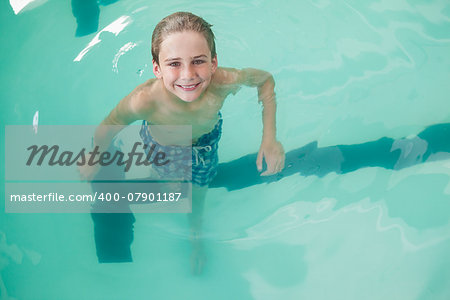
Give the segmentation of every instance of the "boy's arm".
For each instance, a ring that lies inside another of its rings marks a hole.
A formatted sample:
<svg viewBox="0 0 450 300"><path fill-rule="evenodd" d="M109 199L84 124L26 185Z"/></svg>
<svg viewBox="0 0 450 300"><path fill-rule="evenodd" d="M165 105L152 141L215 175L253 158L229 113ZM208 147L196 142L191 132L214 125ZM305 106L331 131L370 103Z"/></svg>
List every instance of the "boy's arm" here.
<svg viewBox="0 0 450 300"><path fill-rule="evenodd" d="M107 151L112 140L118 132L122 130L125 126L130 124L136 120L145 119L146 112L151 109L151 103L149 95L144 83L136 88L127 96L121 100L118 104L100 124L96 129L94 136L93 143L94 143L93 148L98 147L97 151L101 153L102 152ZM91 166L87 164L79 167L80 174L83 179L91 180L99 170L99 165L97 164Z"/></svg>
<svg viewBox="0 0 450 300"><path fill-rule="evenodd" d="M259 69L246 68L241 70L232 68L224 68L222 67L217 69L217 77L218 83L222 85L230 91L236 91L241 85L252 87L256 87L258 91L258 100L263 106L263 141L270 140L276 140L276 121L275 117L276 109L276 98L274 90L275 84L273 77L270 73Z"/></svg>
<svg viewBox="0 0 450 300"><path fill-rule="evenodd" d="M136 88L128 95L120 101L117 105L101 123L97 128L94 137L94 146L99 146L99 151L106 151L115 135L126 126L139 119L145 119L146 112L150 109L151 103L148 93L143 84Z"/></svg>
<svg viewBox="0 0 450 300"><path fill-rule="evenodd" d="M284 167L284 151L282 145L276 139L276 96L274 91L275 83L273 76L268 72L262 70L247 68L241 70L230 68L219 68L218 80L225 86L231 86L230 90L237 86L243 86L256 87L258 92L258 101L262 103L263 107L263 133L261 147L258 154L257 163L258 170L262 171L262 162L264 157L267 164L267 170L260 175L271 175L281 171Z"/></svg>
<svg viewBox="0 0 450 300"><path fill-rule="evenodd" d="M247 68L248 69L243 69L240 73L242 83L247 86L253 87L257 87L258 95L258 101L263 104L263 141L276 141L276 96L274 91L275 83L273 76L268 72L260 70Z"/></svg>

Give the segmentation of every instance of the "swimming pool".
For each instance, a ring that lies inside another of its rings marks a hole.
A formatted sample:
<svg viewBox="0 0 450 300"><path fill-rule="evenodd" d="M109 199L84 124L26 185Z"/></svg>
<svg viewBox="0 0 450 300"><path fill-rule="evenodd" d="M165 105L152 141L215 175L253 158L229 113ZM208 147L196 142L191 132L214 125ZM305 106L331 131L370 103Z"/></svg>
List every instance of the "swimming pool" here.
<svg viewBox="0 0 450 300"><path fill-rule="evenodd" d="M136 217L134 241L132 247L134 262L130 264L98 264L93 241L92 222L88 214L5 214L2 206L0 217L0 290L4 299L392 299L450 299L450 145L449 125L450 3L446 1L249 1L120 1L100 8L98 32L75 38L76 23L69 1L40 1L16 15L10 3L1 2L1 118L4 125L31 125L38 110L40 125L98 124L120 99L138 84L151 77L150 39L153 28L160 19L176 10L190 11L201 16L214 25L219 65L238 68L251 67L270 71L275 77L278 103L277 120L278 136L291 160L283 176L268 182L253 176L251 165L261 139L261 118L255 90L246 88L227 99L222 111L224 122L219 151L223 174L208 192L204 218L204 232L207 260L203 274L195 277L190 274L188 228L185 216L180 214L140 214ZM6 147L3 129L1 150Z"/></svg>

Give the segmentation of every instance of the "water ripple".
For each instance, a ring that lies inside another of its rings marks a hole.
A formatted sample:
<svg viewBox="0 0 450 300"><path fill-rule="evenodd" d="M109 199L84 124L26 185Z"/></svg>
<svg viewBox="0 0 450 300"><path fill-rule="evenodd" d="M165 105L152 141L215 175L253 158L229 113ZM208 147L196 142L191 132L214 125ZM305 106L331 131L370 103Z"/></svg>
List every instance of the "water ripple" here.
<svg viewBox="0 0 450 300"><path fill-rule="evenodd" d="M96 34L95 36L89 43L77 56L73 61L81 61L83 58L93 47L101 42L100 36L102 32L110 32L114 34L116 36L122 31L130 24L132 20L129 16L121 16Z"/></svg>

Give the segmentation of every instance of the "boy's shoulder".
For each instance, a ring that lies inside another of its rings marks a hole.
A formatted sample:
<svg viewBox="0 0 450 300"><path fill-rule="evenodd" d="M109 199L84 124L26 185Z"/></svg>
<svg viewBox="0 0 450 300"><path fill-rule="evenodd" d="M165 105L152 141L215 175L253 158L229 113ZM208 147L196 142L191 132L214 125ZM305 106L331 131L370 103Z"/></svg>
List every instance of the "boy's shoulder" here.
<svg viewBox="0 0 450 300"><path fill-rule="evenodd" d="M212 82L215 87L223 92L227 94L231 93L235 94L240 88L241 84L241 70L233 68L222 67L218 67L214 74Z"/></svg>
<svg viewBox="0 0 450 300"><path fill-rule="evenodd" d="M215 73L214 74L214 81L216 84L223 85L227 85L238 84L240 76L240 71L239 69L224 67L218 67Z"/></svg>
<svg viewBox="0 0 450 300"><path fill-rule="evenodd" d="M128 96L130 100L130 104L134 111L139 112L150 110L153 106L155 102L156 97L155 96L155 91L158 87L157 86L157 82L158 82L156 78L151 78L143 83L138 85Z"/></svg>

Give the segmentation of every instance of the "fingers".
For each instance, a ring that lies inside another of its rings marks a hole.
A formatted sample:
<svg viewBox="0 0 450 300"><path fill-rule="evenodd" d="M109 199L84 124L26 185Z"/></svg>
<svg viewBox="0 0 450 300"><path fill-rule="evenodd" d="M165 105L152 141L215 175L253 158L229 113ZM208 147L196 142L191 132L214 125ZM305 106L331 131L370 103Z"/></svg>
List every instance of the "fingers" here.
<svg viewBox="0 0 450 300"><path fill-rule="evenodd" d="M264 154L263 156L263 151L259 151L256 162L257 167L258 171L262 171L263 158Z"/></svg>
<svg viewBox="0 0 450 300"><path fill-rule="evenodd" d="M256 163L258 171L261 172L263 164L263 159L265 159L267 166L267 170L260 174L262 176L267 176L275 174L280 172L284 169L285 161L285 155L284 150L281 144L278 142L273 145L266 146L262 145L258 154Z"/></svg>
<svg viewBox="0 0 450 300"><path fill-rule="evenodd" d="M276 164L272 164L272 166L269 162L267 165L267 170L259 175L264 176L266 176L273 175L282 171L284 167L284 162L277 162Z"/></svg>
<svg viewBox="0 0 450 300"><path fill-rule="evenodd" d="M85 173L84 175L82 168L81 170L81 167L78 167L76 168L79 174L80 179L81 181L85 181L86 179Z"/></svg>
<svg viewBox="0 0 450 300"><path fill-rule="evenodd" d="M283 157L273 160L268 160L266 157L267 168L268 169L264 172L259 175L261 176L268 176L273 175L280 172L284 169L285 164L285 160L284 155ZM257 169L260 171L262 170Z"/></svg>
<svg viewBox="0 0 450 300"><path fill-rule="evenodd" d="M81 181L92 181L98 170L97 169L92 167L81 166L77 168L80 178Z"/></svg>

